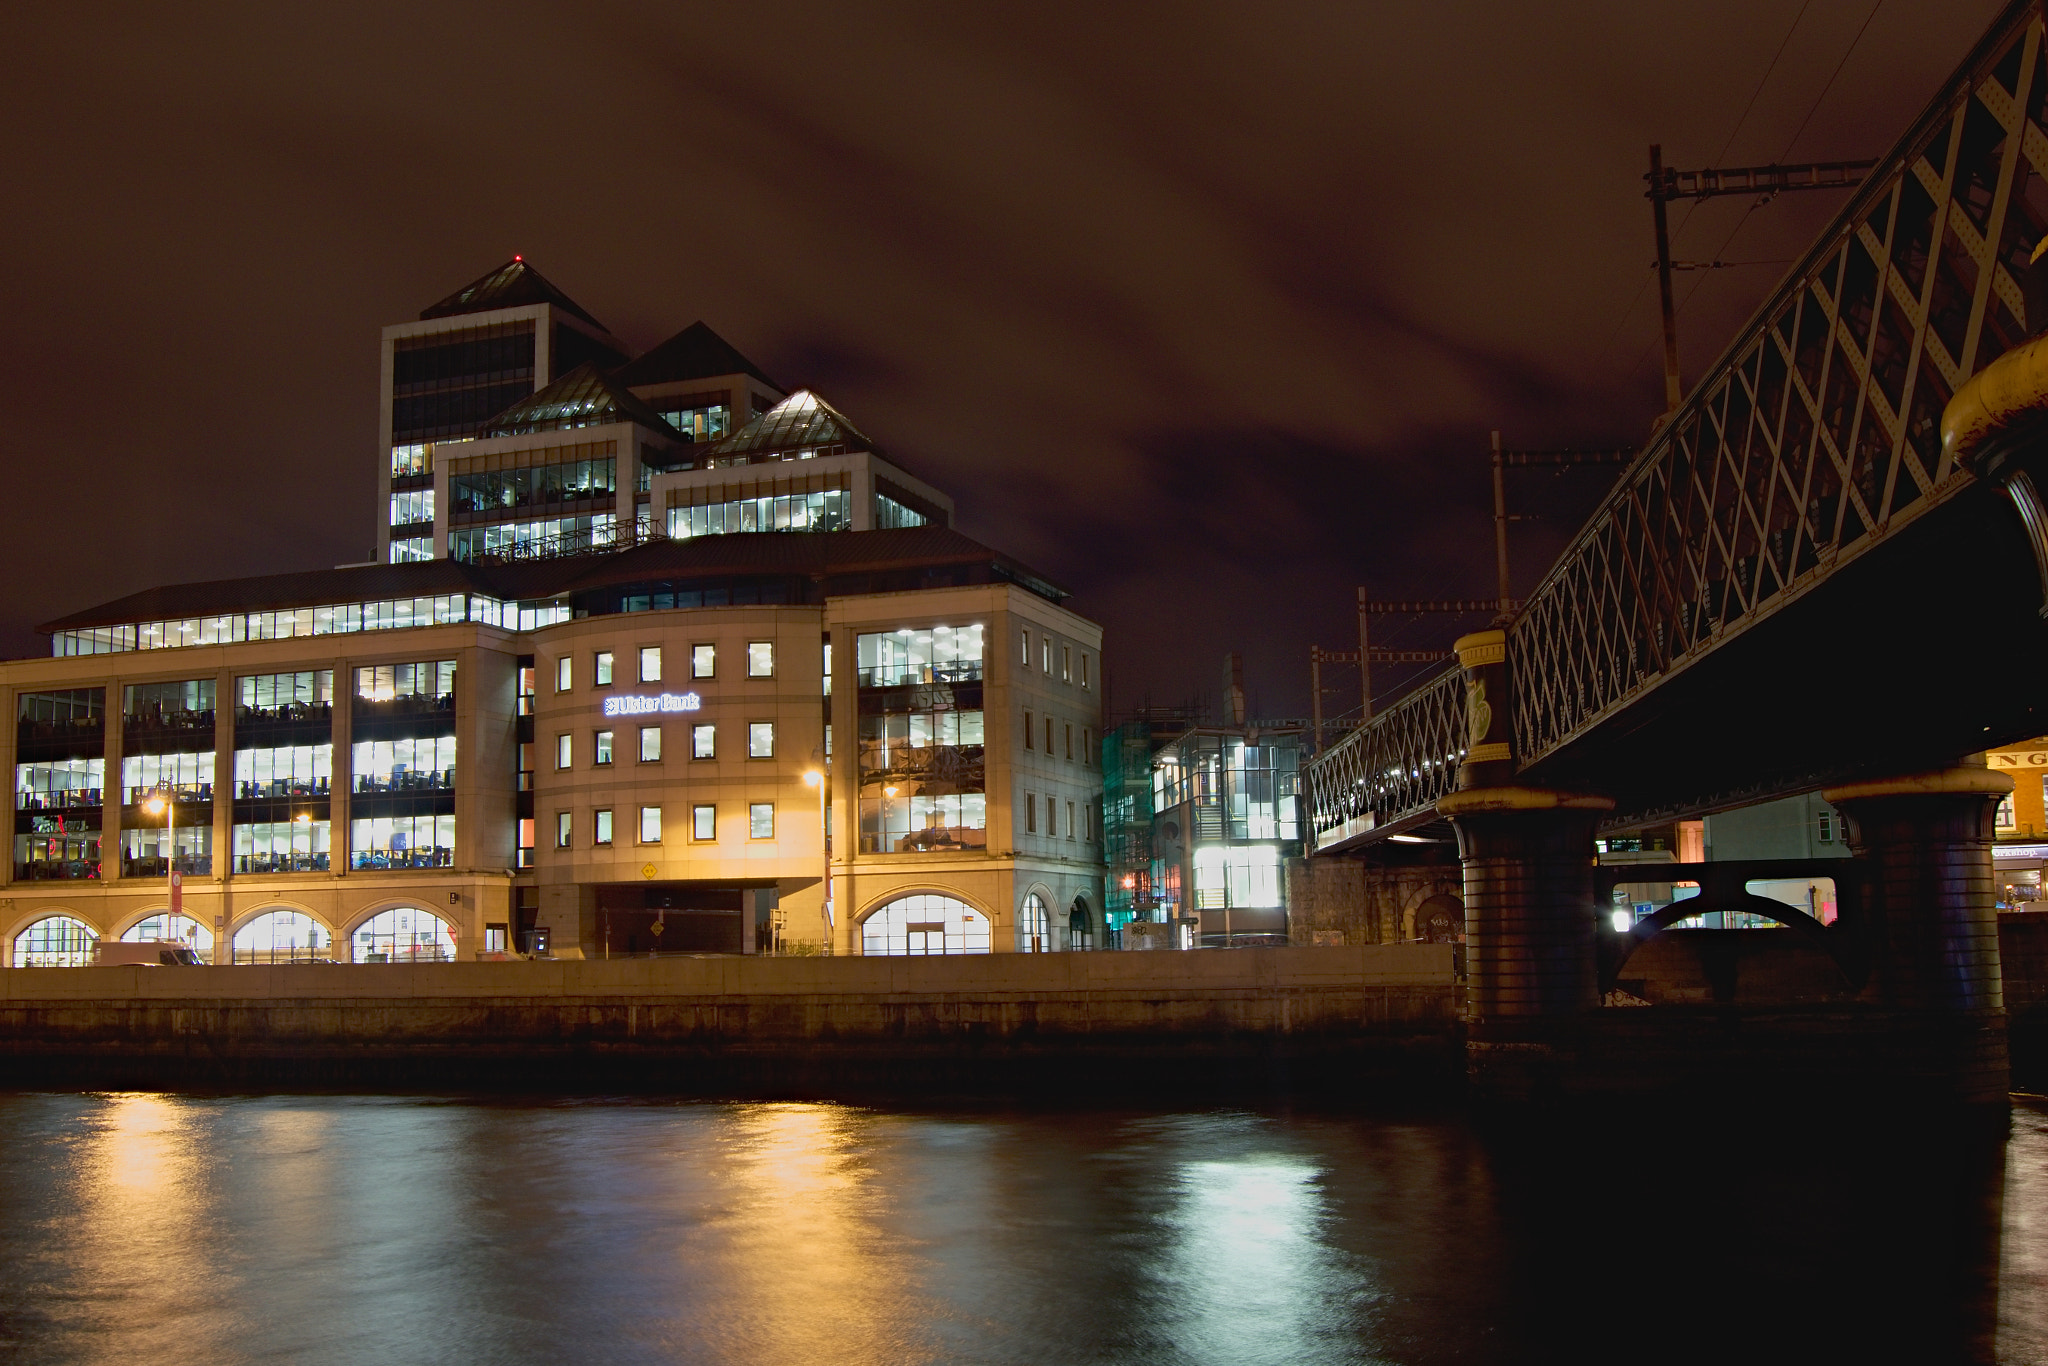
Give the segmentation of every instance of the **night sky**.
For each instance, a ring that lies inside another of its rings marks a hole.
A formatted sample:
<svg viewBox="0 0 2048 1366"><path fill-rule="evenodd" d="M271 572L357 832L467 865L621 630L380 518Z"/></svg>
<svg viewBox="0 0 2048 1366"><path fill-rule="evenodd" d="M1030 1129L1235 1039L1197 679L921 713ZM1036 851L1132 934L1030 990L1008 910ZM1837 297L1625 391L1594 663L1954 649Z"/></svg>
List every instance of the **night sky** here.
<svg viewBox="0 0 2048 1366"><path fill-rule="evenodd" d="M785 385L816 387L904 464L957 496L961 528L1059 579L1107 630L1114 708L1216 693L1222 653L1243 650L1257 714L1305 714L1309 644L1355 645L1354 585L1387 597L1491 594L1487 431L1520 445L1637 445L1662 405L1649 208L1641 194L1648 142L1681 168L1880 155L1999 9L1993 0L1690 3L993 6L358 4L320 18L298 6L20 6L6 19L4 272L12 398L0 427L14 495L0 531L0 649L43 653L34 623L154 584L314 568L367 558L374 544L378 334L518 252L636 348L702 318ZM1826 193L1675 208L1676 257L1766 263L1678 276L1687 378L1713 358L1841 199ZM1523 592L1602 491L1606 474L1518 475L1514 558ZM1388 623L1390 644L1441 647L1455 622Z"/></svg>

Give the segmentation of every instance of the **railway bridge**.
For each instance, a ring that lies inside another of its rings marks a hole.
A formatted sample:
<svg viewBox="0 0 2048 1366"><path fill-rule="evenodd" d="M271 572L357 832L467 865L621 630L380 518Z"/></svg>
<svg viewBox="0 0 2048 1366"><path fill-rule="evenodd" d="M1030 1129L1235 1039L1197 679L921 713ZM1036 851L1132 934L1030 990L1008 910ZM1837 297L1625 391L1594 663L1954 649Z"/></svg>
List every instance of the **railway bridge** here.
<svg viewBox="0 0 2048 1366"><path fill-rule="evenodd" d="M1839 921L1825 928L1787 907L1771 911L1852 967L1863 1017L1923 1079L1964 1100L2004 1098L2007 1057L1990 849L1995 805L2012 784L1971 756L2048 731L2048 503L2048 279L2036 252L2048 241L2048 69L2040 4L2010 6L1618 479L1571 543L1512 614L1457 643L1456 660L1317 757L1306 775L1317 856L1355 854L1395 835L1456 837L1466 891L1468 1064L1475 1079L1511 1092L1561 1083L1589 1030L1602 1028L1603 972L1658 926L1607 930L1596 895L1595 835L1819 789L1845 815L1852 850Z"/></svg>

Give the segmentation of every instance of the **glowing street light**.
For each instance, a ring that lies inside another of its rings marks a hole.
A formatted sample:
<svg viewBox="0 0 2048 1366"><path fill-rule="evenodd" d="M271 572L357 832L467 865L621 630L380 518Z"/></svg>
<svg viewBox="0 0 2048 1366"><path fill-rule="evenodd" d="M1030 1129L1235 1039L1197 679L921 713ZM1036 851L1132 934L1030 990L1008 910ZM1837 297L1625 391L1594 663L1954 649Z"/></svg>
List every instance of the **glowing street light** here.
<svg viewBox="0 0 2048 1366"><path fill-rule="evenodd" d="M143 804L143 809L151 815L163 814L166 821L165 847L168 873L169 923L174 935L178 917L182 915L182 883L175 857L175 794L167 782L161 782Z"/></svg>

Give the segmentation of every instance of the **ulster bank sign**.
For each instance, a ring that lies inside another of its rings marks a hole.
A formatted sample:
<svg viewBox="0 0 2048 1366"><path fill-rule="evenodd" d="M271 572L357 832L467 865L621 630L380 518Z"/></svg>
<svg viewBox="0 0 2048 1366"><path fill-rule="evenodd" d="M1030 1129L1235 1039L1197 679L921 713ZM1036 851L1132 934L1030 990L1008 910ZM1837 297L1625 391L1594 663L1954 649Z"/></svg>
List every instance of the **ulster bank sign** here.
<svg viewBox="0 0 2048 1366"><path fill-rule="evenodd" d="M693 712L700 710L701 702L698 694L692 692L683 694L663 693L656 695L624 695L605 698L602 705L602 714L607 717L633 716L660 713Z"/></svg>

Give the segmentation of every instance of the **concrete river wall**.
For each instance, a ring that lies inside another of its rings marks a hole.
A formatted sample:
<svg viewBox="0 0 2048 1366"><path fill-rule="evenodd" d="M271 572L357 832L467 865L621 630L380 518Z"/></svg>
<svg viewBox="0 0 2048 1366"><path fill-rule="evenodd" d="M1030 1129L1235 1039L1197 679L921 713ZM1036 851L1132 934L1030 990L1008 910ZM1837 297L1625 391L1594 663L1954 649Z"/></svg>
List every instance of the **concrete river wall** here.
<svg viewBox="0 0 2048 1366"><path fill-rule="evenodd" d="M929 1094L1012 1089L1039 1091L1352 1087L1374 1080L1435 1083L1458 1075L1456 980L1449 946L1405 944L1340 948L888 958L685 957L612 961L0 970L0 1087L607 1089L765 1095L912 1089Z"/></svg>

